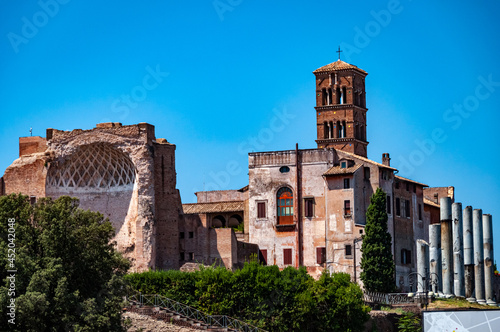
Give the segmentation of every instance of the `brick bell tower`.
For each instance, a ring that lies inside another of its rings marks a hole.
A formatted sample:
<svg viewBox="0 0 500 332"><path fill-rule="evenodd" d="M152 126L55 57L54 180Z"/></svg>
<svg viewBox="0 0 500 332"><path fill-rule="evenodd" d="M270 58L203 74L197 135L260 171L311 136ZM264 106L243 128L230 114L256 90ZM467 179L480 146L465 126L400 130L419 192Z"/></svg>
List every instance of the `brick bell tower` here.
<svg viewBox="0 0 500 332"><path fill-rule="evenodd" d="M365 157L367 157L366 122L366 104L365 79L367 72L355 66L340 60L339 52L339 60L313 71L316 77L316 101L317 129L317 140L318 148L327 148L331 147Z"/></svg>

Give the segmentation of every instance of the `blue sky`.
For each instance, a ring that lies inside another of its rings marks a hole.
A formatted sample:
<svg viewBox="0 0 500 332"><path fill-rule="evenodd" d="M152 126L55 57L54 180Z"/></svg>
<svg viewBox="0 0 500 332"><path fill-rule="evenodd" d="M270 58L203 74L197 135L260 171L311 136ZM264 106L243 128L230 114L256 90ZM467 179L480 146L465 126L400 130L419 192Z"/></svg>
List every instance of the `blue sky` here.
<svg viewBox="0 0 500 332"><path fill-rule="evenodd" d="M247 184L247 152L293 149L297 142L302 149L316 147L314 70L337 59L337 46L343 47L342 59L369 72L366 81L368 116L368 156L380 162L382 153L390 152L393 166L400 169L400 175L434 186L455 186L457 201L493 214L497 253L500 246L500 208L497 197L500 190L498 143L500 84L498 3L489 1L444 2L428 1L289 1L273 0L130 1L58 0L26 1L2 0L0 4L0 75L1 143L0 174L18 155L18 136L28 136L32 126L34 135L45 136L46 127L64 130L94 128L96 123L110 121L132 124L146 122L156 125L156 137L162 137L177 145L177 179L183 202L193 202L197 190L240 188Z"/></svg>

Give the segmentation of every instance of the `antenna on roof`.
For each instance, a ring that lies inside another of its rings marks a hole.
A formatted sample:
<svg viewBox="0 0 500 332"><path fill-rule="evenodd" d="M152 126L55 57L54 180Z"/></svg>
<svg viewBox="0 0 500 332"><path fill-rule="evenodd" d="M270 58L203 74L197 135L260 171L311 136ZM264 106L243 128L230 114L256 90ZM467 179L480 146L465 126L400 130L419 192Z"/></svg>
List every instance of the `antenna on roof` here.
<svg viewBox="0 0 500 332"><path fill-rule="evenodd" d="M338 51L336 51L338 54L338 59L340 62L340 53L344 51L341 51L340 46L338 48Z"/></svg>
<svg viewBox="0 0 500 332"><path fill-rule="evenodd" d="M32 136L32 127L30 127L30 136Z"/></svg>

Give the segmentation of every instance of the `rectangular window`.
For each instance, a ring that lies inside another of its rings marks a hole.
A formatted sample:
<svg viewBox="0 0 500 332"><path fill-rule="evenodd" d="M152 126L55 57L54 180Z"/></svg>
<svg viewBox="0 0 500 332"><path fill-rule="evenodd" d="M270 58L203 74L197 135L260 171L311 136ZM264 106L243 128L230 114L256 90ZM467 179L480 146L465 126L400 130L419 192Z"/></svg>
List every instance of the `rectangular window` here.
<svg viewBox="0 0 500 332"><path fill-rule="evenodd" d="M402 249L401 252L401 264L411 264L411 252L410 250Z"/></svg>
<svg viewBox="0 0 500 332"><path fill-rule="evenodd" d="M418 212L419 220L422 220L422 205L420 204L418 204Z"/></svg>
<svg viewBox="0 0 500 332"><path fill-rule="evenodd" d="M265 265L267 265L267 261L268 259L267 254L267 250L265 249L261 249L259 253L259 258L260 262L264 264Z"/></svg>
<svg viewBox="0 0 500 332"><path fill-rule="evenodd" d="M31 205L35 205L36 201L36 196L30 196L30 203Z"/></svg>
<svg viewBox="0 0 500 332"><path fill-rule="evenodd" d="M346 161L342 161L341 164L341 168L347 168L347 162Z"/></svg>
<svg viewBox="0 0 500 332"><path fill-rule="evenodd" d="M406 211L406 217L409 218L411 217L410 208L410 201L408 200L406 200L406 207L405 205Z"/></svg>
<svg viewBox="0 0 500 332"><path fill-rule="evenodd" d="M349 189L350 187L350 180L349 178L345 178L344 181L344 189Z"/></svg>
<svg viewBox="0 0 500 332"><path fill-rule="evenodd" d="M291 265L292 263L292 249L283 249L283 257L284 265Z"/></svg>
<svg viewBox="0 0 500 332"><path fill-rule="evenodd" d="M407 181L406 184L406 191L410 191L409 183Z"/></svg>
<svg viewBox="0 0 500 332"><path fill-rule="evenodd" d="M416 184L413 184L413 192L416 193Z"/></svg>
<svg viewBox="0 0 500 332"><path fill-rule="evenodd" d="M399 216L400 216L400 198L396 198L396 215Z"/></svg>
<svg viewBox="0 0 500 332"><path fill-rule="evenodd" d="M180 254L180 260L183 261L185 260L185 254L186 253L182 252Z"/></svg>
<svg viewBox="0 0 500 332"><path fill-rule="evenodd" d="M345 200L344 203L344 214L345 216L349 216L351 215L351 211L350 200Z"/></svg>
<svg viewBox="0 0 500 332"><path fill-rule="evenodd" d="M316 247L317 260L317 264L324 264L326 261L326 248L324 247L318 247L317 249Z"/></svg>
<svg viewBox="0 0 500 332"><path fill-rule="evenodd" d="M312 198L305 198L304 201L305 208L304 209L305 217L312 218L314 215L314 199Z"/></svg>
<svg viewBox="0 0 500 332"><path fill-rule="evenodd" d="M264 202L257 202L257 218L266 218L266 203Z"/></svg>
<svg viewBox="0 0 500 332"><path fill-rule="evenodd" d="M406 201L407 200L403 199L401 201L401 217L406 217Z"/></svg>
<svg viewBox="0 0 500 332"><path fill-rule="evenodd" d="M179 238L182 239L184 239L184 232L180 232L179 234Z"/></svg>
<svg viewBox="0 0 500 332"><path fill-rule="evenodd" d="M193 261L194 259L194 253L193 252L189 252L188 255L188 259L189 261Z"/></svg>
<svg viewBox="0 0 500 332"><path fill-rule="evenodd" d="M352 245L345 245L345 256L348 258L352 256Z"/></svg>
<svg viewBox="0 0 500 332"><path fill-rule="evenodd" d="M391 214L391 196L389 195L388 194L386 200L387 208L387 213L390 214Z"/></svg>
<svg viewBox="0 0 500 332"><path fill-rule="evenodd" d="M194 238L194 232L189 232L189 238Z"/></svg>
<svg viewBox="0 0 500 332"><path fill-rule="evenodd" d="M397 181L395 183L395 188L398 189L400 188L400 183L401 182Z"/></svg>
<svg viewBox="0 0 500 332"><path fill-rule="evenodd" d="M370 178L370 168L368 167L364 167L364 178L367 180L371 179Z"/></svg>

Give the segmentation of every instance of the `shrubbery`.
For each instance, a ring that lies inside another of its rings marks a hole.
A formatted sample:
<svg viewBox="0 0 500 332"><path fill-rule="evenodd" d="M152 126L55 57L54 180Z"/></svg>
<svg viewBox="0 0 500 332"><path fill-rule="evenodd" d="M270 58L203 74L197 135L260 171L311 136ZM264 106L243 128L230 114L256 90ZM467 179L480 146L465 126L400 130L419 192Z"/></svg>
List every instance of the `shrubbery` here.
<svg viewBox="0 0 500 332"><path fill-rule="evenodd" d="M281 271L277 266L263 266L254 261L246 264L243 269L232 272L220 267L216 268L202 268L197 272L163 271L152 271L127 275L126 279L134 290L147 294L159 294L192 306L209 314L226 315L245 321L253 325L272 331L361 331L368 318L368 307L364 306L362 292L358 285L350 282L350 275L342 273L331 274L325 273L316 281L308 274L305 268L296 269L289 267Z"/></svg>
<svg viewBox="0 0 500 332"><path fill-rule="evenodd" d="M128 269L129 263L114 248L110 241L115 234L110 222L97 212L85 211L78 208L78 200L66 196L53 200L46 198L40 200L35 206L31 206L27 196L13 195L0 197L0 287L0 331L122 331L121 320L122 297L125 293L125 285L122 277ZM6 321L14 317L8 316L11 299L15 300L15 325ZM14 284L8 279L12 274L8 270L16 270ZM15 258L7 259L7 255L12 253L15 245ZM15 226L9 229L8 220L15 220Z"/></svg>

